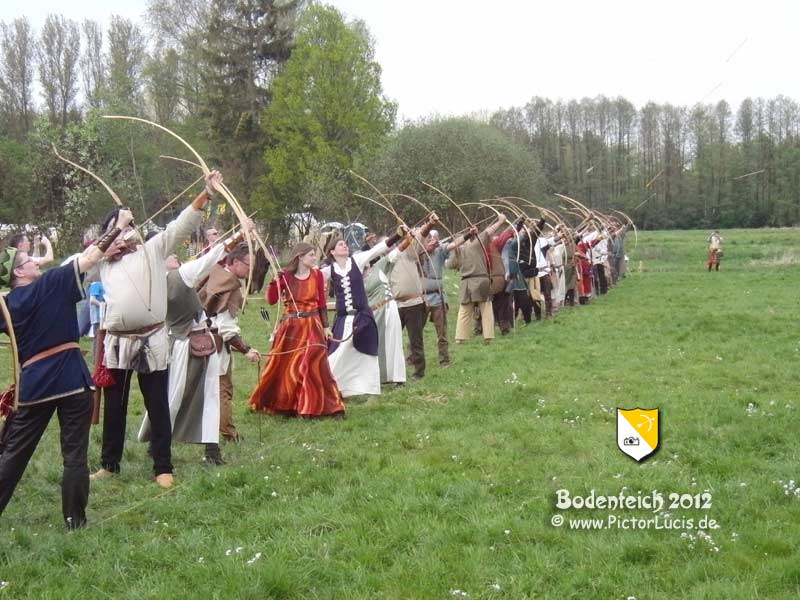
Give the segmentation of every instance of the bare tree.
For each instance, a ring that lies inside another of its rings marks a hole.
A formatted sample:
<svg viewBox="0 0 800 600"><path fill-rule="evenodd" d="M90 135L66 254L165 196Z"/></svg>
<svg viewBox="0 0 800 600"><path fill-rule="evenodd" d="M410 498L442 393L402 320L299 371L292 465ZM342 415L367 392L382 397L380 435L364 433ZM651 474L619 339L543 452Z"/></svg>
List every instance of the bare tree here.
<svg viewBox="0 0 800 600"><path fill-rule="evenodd" d="M47 18L42 30L37 50L39 61L39 80L42 87L42 93L50 115L51 121L60 123L62 127L66 125L69 110L74 107L74 102L78 89L78 62L80 55L80 33L78 23L67 19L62 15L50 15Z"/></svg>
<svg viewBox="0 0 800 600"><path fill-rule="evenodd" d="M145 86L148 100L157 122L168 123L172 121L178 116L180 104L179 65L178 52L172 48L156 52L147 60L144 69Z"/></svg>
<svg viewBox="0 0 800 600"><path fill-rule="evenodd" d="M111 19L109 34L109 87L114 100L136 106L141 106L141 76L146 56L146 46L143 34L139 26L128 19L115 15Z"/></svg>
<svg viewBox="0 0 800 600"><path fill-rule="evenodd" d="M19 138L23 137L29 130L32 122L34 109L32 99L33 73L35 57L35 42L28 18L22 17L13 21L10 25L0 24L0 48L2 52L0 63L0 86L2 110L11 130Z"/></svg>
<svg viewBox="0 0 800 600"><path fill-rule="evenodd" d="M82 25L84 41L84 52L80 62L83 82L83 90L86 101L90 107L97 108L101 105L107 78L106 60L102 50L103 42L103 32L97 21L85 20Z"/></svg>

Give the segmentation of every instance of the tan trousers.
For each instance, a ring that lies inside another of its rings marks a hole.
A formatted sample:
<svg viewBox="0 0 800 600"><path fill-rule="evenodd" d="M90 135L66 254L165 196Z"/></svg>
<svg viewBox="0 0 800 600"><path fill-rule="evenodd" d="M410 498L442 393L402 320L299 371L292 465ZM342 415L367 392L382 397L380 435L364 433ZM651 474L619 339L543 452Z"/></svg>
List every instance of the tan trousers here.
<svg viewBox="0 0 800 600"><path fill-rule="evenodd" d="M233 391L232 376L233 360L230 360L228 372L219 376L220 390L220 424L219 426L221 437L228 441L238 441L239 435L235 427L233 420Z"/></svg>
<svg viewBox="0 0 800 600"><path fill-rule="evenodd" d="M494 339L494 317L491 301L480 302L460 304L457 320L455 338L458 341L466 341L471 335L474 323L473 307L477 306L481 315L482 335L485 340Z"/></svg>

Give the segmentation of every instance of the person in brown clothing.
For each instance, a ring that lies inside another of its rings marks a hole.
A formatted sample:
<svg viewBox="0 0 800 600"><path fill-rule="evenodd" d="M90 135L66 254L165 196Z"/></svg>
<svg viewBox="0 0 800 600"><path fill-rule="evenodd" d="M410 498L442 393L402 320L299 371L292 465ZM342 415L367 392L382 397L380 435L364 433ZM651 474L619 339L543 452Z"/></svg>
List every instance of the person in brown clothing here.
<svg viewBox="0 0 800 600"><path fill-rule="evenodd" d="M232 350L244 354L250 362L260 361L260 353L247 344L241 337L241 330L238 323L238 314L244 304L239 280L248 277L251 256L246 244L241 244L226 256L225 266L215 265L206 281L202 285L198 293L200 300L207 315L212 321L212 331L223 340L220 352L220 432L223 438L229 441L239 441L239 436L233 421L233 390L232 377L233 363Z"/></svg>
<svg viewBox="0 0 800 600"><path fill-rule="evenodd" d="M487 254L491 238L502 224L506 222L506 217L501 213L496 221L473 239L466 243L458 250L461 279L459 290L459 309L456 327L456 343L462 343L469 338L474 320L473 310L476 306L480 310L483 338L487 343L494 338L494 319L491 302L491 283L489 271L489 258Z"/></svg>

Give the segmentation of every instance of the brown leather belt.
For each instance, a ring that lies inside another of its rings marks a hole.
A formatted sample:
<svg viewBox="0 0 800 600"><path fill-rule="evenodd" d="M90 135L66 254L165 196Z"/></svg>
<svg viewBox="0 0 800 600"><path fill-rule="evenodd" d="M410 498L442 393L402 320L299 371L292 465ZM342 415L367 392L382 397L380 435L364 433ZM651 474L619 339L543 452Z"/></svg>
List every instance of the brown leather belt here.
<svg viewBox="0 0 800 600"><path fill-rule="evenodd" d="M371 311L375 311L381 308L387 304L391 301L395 299L393 298L386 298L373 305L370 305Z"/></svg>
<svg viewBox="0 0 800 600"><path fill-rule="evenodd" d="M80 349L80 346L74 342L67 342L43 351L36 354L22 364L23 369L39 361L54 355L70 349Z"/></svg>
<svg viewBox="0 0 800 600"><path fill-rule="evenodd" d="M279 320L282 321L289 319L294 319L314 317L319 315L319 311L307 311L303 312L289 313L283 315Z"/></svg>
<svg viewBox="0 0 800 600"><path fill-rule="evenodd" d="M397 296L393 298L398 302L407 302L412 300L419 299L423 297L421 293L416 295L402 296Z"/></svg>

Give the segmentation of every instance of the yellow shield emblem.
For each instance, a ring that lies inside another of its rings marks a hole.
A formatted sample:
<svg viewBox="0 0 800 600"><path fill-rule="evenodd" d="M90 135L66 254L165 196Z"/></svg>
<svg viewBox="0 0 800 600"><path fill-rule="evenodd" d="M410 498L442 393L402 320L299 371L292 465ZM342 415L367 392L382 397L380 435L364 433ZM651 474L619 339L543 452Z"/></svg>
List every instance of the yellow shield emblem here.
<svg viewBox="0 0 800 600"><path fill-rule="evenodd" d="M659 444L659 434L660 428L659 409L625 409L617 408L617 445L622 452L639 462L654 453Z"/></svg>

